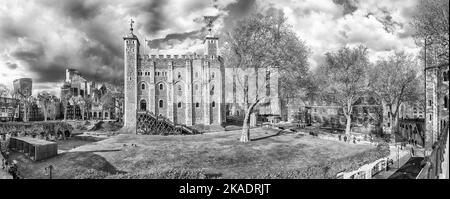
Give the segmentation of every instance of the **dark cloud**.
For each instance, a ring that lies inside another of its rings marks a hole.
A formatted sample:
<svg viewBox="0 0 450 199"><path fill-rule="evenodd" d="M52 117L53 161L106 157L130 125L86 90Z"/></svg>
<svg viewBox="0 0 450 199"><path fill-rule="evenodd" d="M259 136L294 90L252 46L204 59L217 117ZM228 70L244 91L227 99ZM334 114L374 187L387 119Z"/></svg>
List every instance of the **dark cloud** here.
<svg viewBox="0 0 450 199"><path fill-rule="evenodd" d="M150 1L137 2L131 5L128 10L129 13L133 13L134 15L139 17L140 20L144 20L138 24L137 28L143 28L147 34L152 35L158 32L167 28L166 24L168 23L168 18L165 13L164 6L170 1L162 0L154 0Z"/></svg>
<svg viewBox="0 0 450 199"><path fill-rule="evenodd" d="M6 66L7 65L9 69L16 70L14 69L18 68L18 65L15 63L10 62L6 62Z"/></svg>
<svg viewBox="0 0 450 199"><path fill-rule="evenodd" d="M27 26L19 25L21 24L15 22L15 20L9 17L5 16L0 16L0 37L4 40L16 39L16 38L28 36L28 32L29 32L26 27Z"/></svg>
<svg viewBox="0 0 450 199"><path fill-rule="evenodd" d="M164 50L172 48L176 44L180 43L188 39L203 39L206 29L205 27L201 28L201 29L188 32L168 34L163 38L151 40L147 42L148 46L153 49L162 49ZM230 4L223 8L219 8L224 11L228 12L228 15L224 17L224 26L222 30L218 30L218 34L223 34L226 30L233 26L238 20L244 17L248 14L255 4L255 0L239 0L236 2ZM211 5L209 1L195 1L186 8L187 12L194 12L202 9ZM146 28L147 32L152 33L165 29L163 25L158 24L163 22L168 19L163 19L158 21L154 27L158 28ZM203 16L199 16L200 18L196 19L200 24ZM157 11L156 13L152 10L153 15L161 15ZM165 4L158 4L161 9ZM146 23L153 23L153 19L151 21ZM216 5L215 8L218 8Z"/></svg>
<svg viewBox="0 0 450 199"><path fill-rule="evenodd" d="M51 7L55 8L63 14L63 16L67 16L76 19L84 20L93 18L100 14L101 10L104 6L101 1L83 0L71 0L67 1L63 0L64 1L58 0L42 0L43 4L49 7Z"/></svg>
<svg viewBox="0 0 450 199"><path fill-rule="evenodd" d="M16 48L11 54L12 57L19 61L25 63L30 71L37 74L37 78L32 80L38 83L47 82L56 82L61 81L64 77L65 72L64 67L68 65L67 57L58 56L53 60L51 62L47 62L45 56L46 55L44 47L42 43L32 40L28 39L24 41L23 46Z"/></svg>
<svg viewBox="0 0 450 199"><path fill-rule="evenodd" d="M224 29L226 30L232 27L240 19L246 16L251 10L255 4L257 2L254 0L239 0L235 3L230 4L224 8L227 12L228 10L228 14L224 19L225 24Z"/></svg>
<svg viewBox="0 0 450 199"><path fill-rule="evenodd" d="M358 8L357 3L358 5L358 0L333 0L334 3L343 7L344 9L344 15L351 14L357 10Z"/></svg>
<svg viewBox="0 0 450 199"><path fill-rule="evenodd" d="M187 39L203 39L202 34L205 30L205 28L201 29L203 30L197 30L189 32L181 33L168 34L166 37L160 39L156 39L148 41L147 40L147 44L150 48L155 49L167 49L171 47L173 42L177 41L178 42L183 41Z"/></svg>

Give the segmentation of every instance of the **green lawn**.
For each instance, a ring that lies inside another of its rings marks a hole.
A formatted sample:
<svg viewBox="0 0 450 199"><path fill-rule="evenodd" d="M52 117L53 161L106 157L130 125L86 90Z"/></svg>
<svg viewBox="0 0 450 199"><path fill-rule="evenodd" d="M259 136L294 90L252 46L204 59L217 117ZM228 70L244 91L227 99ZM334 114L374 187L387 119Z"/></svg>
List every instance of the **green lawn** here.
<svg viewBox="0 0 450 199"><path fill-rule="evenodd" d="M248 143L239 143L240 131L220 132L200 135L180 136L155 136L126 134L115 136L105 140L93 143L88 143L69 152L39 163L32 163L28 161L27 167L22 166L21 171L30 178L38 178L42 173L33 170L43 171L44 165L54 164L56 178L72 178L77 174L71 171L81 171L89 169L94 169L112 173L118 172L131 173L150 173L170 168L201 169L210 174L214 174L226 178L242 178L251 177L261 173L284 169L293 169L307 167L316 164L357 154L372 148L372 146L331 141L293 133L284 133L280 134L275 130L253 129L251 133L252 141ZM131 146L136 143L137 147ZM22 158L20 162L25 162Z"/></svg>

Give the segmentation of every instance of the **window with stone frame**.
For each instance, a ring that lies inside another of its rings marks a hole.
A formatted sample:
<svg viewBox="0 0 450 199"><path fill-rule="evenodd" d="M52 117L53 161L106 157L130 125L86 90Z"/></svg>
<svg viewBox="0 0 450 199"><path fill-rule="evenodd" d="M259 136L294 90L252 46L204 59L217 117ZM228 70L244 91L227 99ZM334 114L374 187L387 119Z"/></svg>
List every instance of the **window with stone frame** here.
<svg viewBox="0 0 450 199"><path fill-rule="evenodd" d="M180 85L177 86L178 90L178 96L182 96L182 86Z"/></svg>
<svg viewBox="0 0 450 199"><path fill-rule="evenodd" d="M163 108L164 106L164 101L163 100L159 100L159 108Z"/></svg>
<svg viewBox="0 0 450 199"><path fill-rule="evenodd" d="M211 84L210 95L214 95L215 87L214 83L212 86Z"/></svg>
<svg viewBox="0 0 450 199"><path fill-rule="evenodd" d="M141 85L141 89L144 90L145 90L145 83L142 83Z"/></svg>
<svg viewBox="0 0 450 199"><path fill-rule="evenodd" d="M180 79L182 78L181 72L178 72L178 77L177 75L178 79Z"/></svg>
<svg viewBox="0 0 450 199"><path fill-rule="evenodd" d="M448 109L448 96L444 96L444 108L447 109Z"/></svg>
<svg viewBox="0 0 450 199"><path fill-rule="evenodd" d="M270 90L270 72L268 69L266 72L265 84L266 82L266 96L270 96L271 95Z"/></svg>
<svg viewBox="0 0 450 199"><path fill-rule="evenodd" d="M164 88L164 87L163 83L160 83L159 86L159 90L163 90Z"/></svg>
<svg viewBox="0 0 450 199"><path fill-rule="evenodd" d="M178 102L178 108L182 108L182 103L180 102Z"/></svg>
<svg viewBox="0 0 450 199"><path fill-rule="evenodd" d="M196 102L195 107L198 108L200 107L200 103L198 102Z"/></svg>

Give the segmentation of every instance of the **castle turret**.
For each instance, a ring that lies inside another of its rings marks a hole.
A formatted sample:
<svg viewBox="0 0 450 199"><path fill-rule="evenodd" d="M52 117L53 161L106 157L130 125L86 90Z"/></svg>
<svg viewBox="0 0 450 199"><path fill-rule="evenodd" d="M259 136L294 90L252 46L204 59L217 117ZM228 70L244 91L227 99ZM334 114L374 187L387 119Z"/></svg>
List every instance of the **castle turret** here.
<svg viewBox="0 0 450 199"><path fill-rule="evenodd" d="M206 16L204 17L207 24L208 32L205 38L204 42L205 54L206 56L210 56L217 57L218 55L218 43L219 38L212 33L213 22L214 22L217 17L211 16Z"/></svg>
<svg viewBox="0 0 450 199"><path fill-rule="evenodd" d="M124 103L124 127L129 128L136 129L136 120L137 98L137 86L136 88L137 73L138 59L140 43L136 35L133 34L133 25L134 21L131 19L130 28L130 33L122 39L124 39L124 84L125 88Z"/></svg>

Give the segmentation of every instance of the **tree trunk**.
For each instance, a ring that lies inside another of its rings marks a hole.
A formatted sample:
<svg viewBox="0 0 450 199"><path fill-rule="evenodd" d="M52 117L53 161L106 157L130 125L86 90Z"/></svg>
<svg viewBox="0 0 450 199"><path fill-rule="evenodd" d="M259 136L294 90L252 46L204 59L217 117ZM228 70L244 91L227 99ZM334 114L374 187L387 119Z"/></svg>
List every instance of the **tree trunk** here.
<svg viewBox="0 0 450 199"><path fill-rule="evenodd" d="M242 131L241 135L240 142L249 142L250 140L250 128L249 123L250 115L251 113L249 107L248 109L248 105L246 105L246 112L243 124Z"/></svg>
<svg viewBox="0 0 450 199"><path fill-rule="evenodd" d="M64 107L63 105L64 109L64 121L66 121L67 117L67 103Z"/></svg>
<svg viewBox="0 0 450 199"><path fill-rule="evenodd" d="M47 122L47 109L45 105L44 108L44 121Z"/></svg>
<svg viewBox="0 0 450 199"><path fill-rule="evenodd" d="M76 107L77 106L73 105L73 120L76 120L75 116L76 118Z"/></svg>
<svg viewBox="0 0 450 199"><path fill-rule="evenodd" d="M393 116L392 105L388 105L389 109L389 114L388 112L389 116L390 132L391 134L394 133Z"/></svg>
<svg viewBox="0 0 450 199"><path fill-rule="evenodd" d="M249 142L250 140L250 133L249 120L251 112L249 111L251 111L249 107L249 102L248 89L249 91L248 84L248 75L245 75L244 78L244 101L245 111L246 111L243 123L242 131L241 135L240 142Z"/></svg>
<svg viewBox="0 0 450 199"><path fill-rule="evenodd" d="M346 132L345 130L346 135L349 135L351 131L351 114L347 114L349 115L346 115Z"/></svg>
<svg viewBox="0 0 450 199"><path fill-rule="evenodd" d="M349 135L351 131L351 123L352 107L352 101L350 98L347 102L347 103L346 107L343 107L344 111L343 109L344 114L346 117L346 132L345 130L346 135Z"/></svg>

